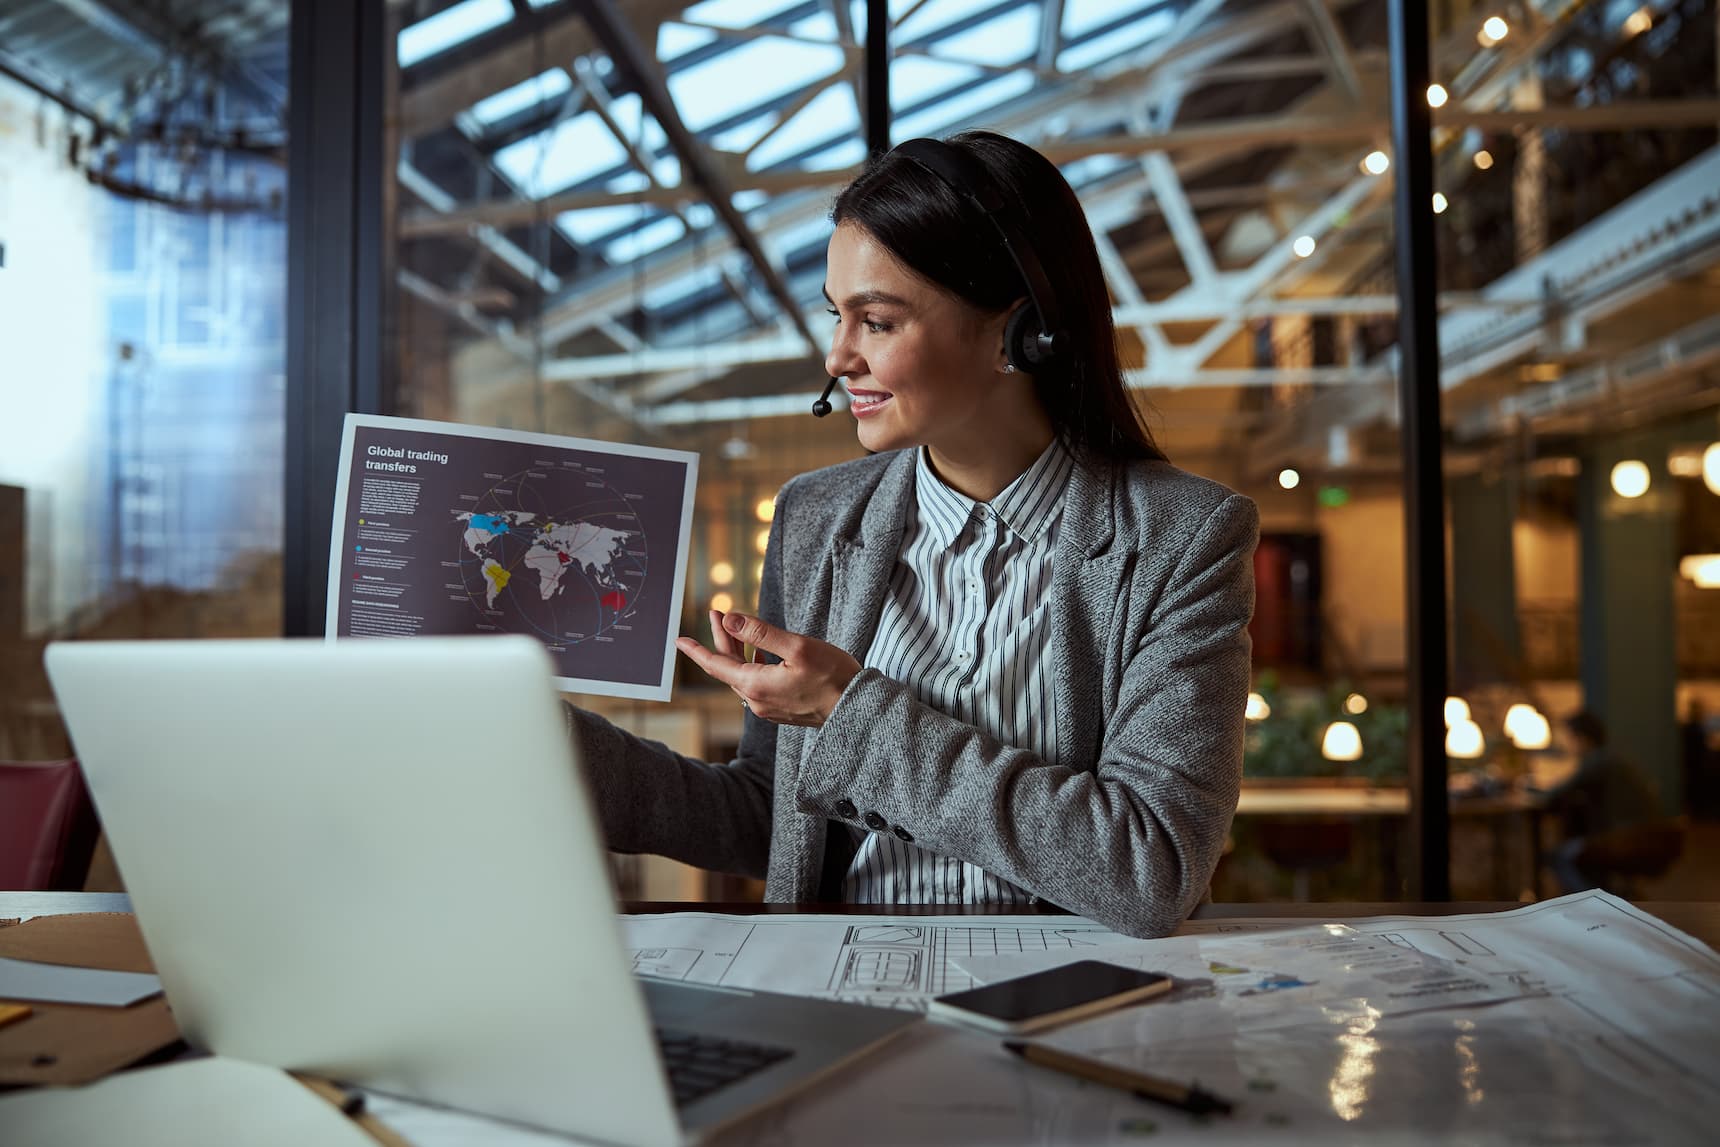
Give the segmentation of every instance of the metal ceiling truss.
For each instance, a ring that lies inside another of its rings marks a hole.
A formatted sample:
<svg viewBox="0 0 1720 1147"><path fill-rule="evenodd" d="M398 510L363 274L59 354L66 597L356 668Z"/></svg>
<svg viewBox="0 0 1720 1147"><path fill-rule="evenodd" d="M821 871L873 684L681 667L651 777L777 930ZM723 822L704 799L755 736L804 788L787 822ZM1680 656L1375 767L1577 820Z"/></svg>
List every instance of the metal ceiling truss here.
<svg viewBox="0 0 1720 1147"><path fill-rule="evenodd" d="M1148 350L1147 364L1128 375L1135 386L1244 386L1304 382L1373 383L1392 376L1389 364L1293 371L1203 369L1207 359L1252 320L1279 315L1390 315L1397 309L1392 296L1315 298L1283 296L1340 246L1324 240L1358 231L1354 221L1383 208L1387 180L1352 174L1361 154L1341 145L1370 145L1388 133L1386 117L1355 111L1318 115L1298 113L1176 125L1170 121L1184 94L1216 79L1325 75L1327 88L1353 108L1362 91L1361 69L1377 65L1378 54L1353 50L1334 15L1354 0L1288 0L1215 21L1224 0L1199 0L1183 9L1174 28L1117 65L1020 103L998 127L1031 133L1050 120L1129 123L1131 135L1039 139L1038 148L1060 163L1098 155L1138 157L1134 176L1110 180L1083 196L1117 304L1116 323L1138 330ZM544 379L597 388L598 379L640 378L627 407L641 422L674 423L801 412L800 396L687 401L679 397L739 366L804 358L817 344L777 265L764 253L774 236L802 227L828 210L823 197L790 194L844 183L853 171L744 173L742 164L719 165L701 140L664 122L687 176L680 185L619 194L577 192L526 202L433 205L402 220L404 236L469 232L481 241L496 228L586 207L649 203L680 214L693 202L730 209L726 236L705 235L698 256L685 245L654 258L642 274L609 273L576 287L544 315L540 330L513 336L549 348L587 330L609 328L638 305L638 295L678 280L704 261L721 267L734 294L759 314L734 261L753 265L778 306L777 329L730 343L677 348L647 346L635 337L622 354L546 360ZM1304 217L1294 232L1316 240L1316 258L1299 259L1280 241L1243 271L1220 271L1194 208L1247 202L1262 195L1254 188L1187 190L1184 179L1219 160L1288 141L1329 151L1336 190ZM1577 0L1549 21L1537 22L1480 82L1471 80L1436 117L1445 139L1459 126L1493 131L1542 126L1604 131L1640 126L1708 126L1720 121L1720 100L1672 100L1581 108L1496 109L1512 79L1582 2ZM1190 276L1188 286L1157 302L1148 302L1106 231L1139 216L1148 191ZM660 69L634 38L631 51L610 26L598 38L627 66L658 121L677 118ZM1237 62L1235 55L1299 25L1319 53ZM1042 70L1061 51L1061 4L1051 0L1044 7L1034 64ZM788 98L769 139L832 83L854 80L853 52L844 71ZM1443 309L1525 309L1535 302L1449 294L1439 300ZM744 188L783 196L747 220L732 211L732 193ZM679 13L680 4L636 4L635 34ZM1173 344L1163 334L1162 323L1213 322L1192 344ZM479 61L483 68L521 67L516 47L506 61ZM634 163L650 177L650 157L631 150ZM558 44L578 46L573 29L562 27ZM599 25L611 0L594 0ZM851 44L852 28L838 19L844 44ZM842 0L831 0L831 11L846 16ZM603 117L620 139L614 116Z"/></svg>

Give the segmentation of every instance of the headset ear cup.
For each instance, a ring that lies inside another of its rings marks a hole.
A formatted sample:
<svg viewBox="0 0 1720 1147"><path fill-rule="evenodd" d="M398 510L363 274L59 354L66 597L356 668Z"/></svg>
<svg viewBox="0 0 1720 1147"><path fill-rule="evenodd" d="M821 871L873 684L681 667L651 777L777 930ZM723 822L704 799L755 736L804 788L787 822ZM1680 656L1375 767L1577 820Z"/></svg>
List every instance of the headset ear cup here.
<svg viewBox="0 0 1720 1147"><path fill-rule="evenodd" d="M1041 332L1038 310L1030 303L1023 302L1014 312L1007 321L1004 334L1004 345L1007 361L1019 371L1030 373L1038 363L1036 340Z"/></svg>

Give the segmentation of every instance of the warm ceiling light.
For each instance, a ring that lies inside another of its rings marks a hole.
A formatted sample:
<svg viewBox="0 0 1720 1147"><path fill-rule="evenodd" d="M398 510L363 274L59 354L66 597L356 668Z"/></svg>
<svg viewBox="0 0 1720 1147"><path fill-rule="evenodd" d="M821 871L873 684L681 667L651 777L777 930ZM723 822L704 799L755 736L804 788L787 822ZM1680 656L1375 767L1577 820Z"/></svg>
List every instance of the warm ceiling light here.
<svg viewBox="0 0 1720 1147"><path fill-rule="evenodd" d="M1442 84L1434 83L1429 86L1427 92L1427 101L1429 106L1436 109L1442 107L1448 102L1449 94Z"/></svg>
<svg viewBox="0 0 1720 1147"><path fill-rule="evenodd" d="M1312 236L1302 235L1295 239L1292 246L1294 252L1298 257L1306 258L1312 255L1316 248L1316 241Z"/></svg>
<svg viewBox="0 0 1720 1147"><path fill-rule="evenodd" d="M1271 712L1270 706L1259 692L1249 692L1247 699L1245 714L1246 719L1252 721L1261 721L1270 716Z"/></svg>
<svg viewBox="0 0 1720 1147"><path fill-rule="evenodd" d="M1472 720L1464 719L1452 724L1447 734L1445 745L1447 756L1460 759L1477 759L1483 754L1485 747L1485 739L1479 725Z"/></svg>
<svg viewBox="0 0 1720 1147"><path fill-rule="evenodd" d="M1716 495L1720 495L1720 442L1714 442L1707 447L1702 456L1702 475L1704 483L1710 492Z"/></svg>
<svg viewBox="0 0 1720 1147"><path fill-rule="evenodd" d="M1376 150L1369 153L1362 161L1362 169L1371 175L1381 175L1389 169L1390 163L1389 156L1382 150Z"/></svg>
<svg viewBox="0 0 1720 1147"><path fill-rule="evenodd" d="M755 537L755 547L758 553L763 554L767 552L770 536L770 530L767 528L758 531Z"/></svg>
<svg viewBox="0 0 1720 1147"><path fill-rule="evenodd" d="M1432 198L1432 206L1434 214L1443 214L1447 209L1449 204L1446 196L1439 192L1434 192Z"/></svg>
<svg viewBox="0 0 1720 1147"><path fill-rule="evenodd" d="M1281 487L1286 490L1295 489L1299 484L1301 479L1298 471L1293 468L1285 468L1278 473L1278 481Z"/></svg>
<svg viewBox="0 0 1720 1147"><path fill-rule="evenodd" d="M1551 743L1551 730L1548 718L1531 708L1508 731L1511 741L1517 749L1527 751L1537 751L1547 749Z"/></svg>
<svg viewBox="0 0 1720 1147"><path fill-rule="evenodd" d="M1456 724L1470 719L1471 711L1466 701L1460 697L1452 696L1446 698L1444 705L1444 718L1445 724L1448 729Z"/></svg>
<svg viewBox="0 0 1720 1147"><path fill-rule="evenodd" d="M1699 588L1720 588L1720 554L1695 554L1681 558L1679 564L1679 574Z"/></svg>
<svg viewBox="0 0 1720 1147"><path fill-rule="evenodd" d="M1480 30L1478 37L1483 46L1491 46L1507 38L1509 31L1509 26L1505 20L1496 15L1485 20Z"/></svg>
<svg viewBox="0 0 1720 1147"><path fill-rule="evenodd" d="M1626 460L1616 464L1611 470L1611 486L1618 495L1625 498L1638 498L1648 491L1651 481L1650 471L1646 464L1638 460Z"/></svg>
<svg viewBox="0 0 1720 1147"><path fill-rule="evenodd" d="M1368 710L1368 700L1361 693L1351 693L1345 699L1343 706L1346 712L1353 715L1360 715Z"/></svg>
<svg viewBox="0 0 1720 1147"><path fill-rule="evenodd" d="M720 586L726 586L732 584L735 574L734 567L728 561L719 561L710 568L710 578L713 584Z"/></svg>
<svg viewBox="0 0 1720 1147"><path fill-rule="evenodd" d="M1484 171L1489 170L1494 164L1494 159L1489 151L1483 149L1477 151L1473 157L1474 166L1478 169Z"/></svg>
<svg viewBox="0 0 1720 1147"><path fill-rule="evenodd" d="M1528 703L1513 703L1508 709L1503 722L1503 730L1508 734L1513 733L1521 722L1538 714L1534 706Z"/></svg>
<svg viewBox="0 0 1720 1147"><path fill-rule="evenodd" d="M758 520L762 522L771 522L774 516L775 506L775 498L766 498L759 501L755 508L755 513Z"/></svg>
<svg viewBox="0 0 1720 1147"><path fill-rule="evenodd" d="M710 608L721 613L726 613L732 610L734 603L732 595L726 592L717 592L711 599Z"/></svg>
<svg viewBox="0 0 1720 1147"><path fill-rule="evenodd" d="M1330 724L1325 731L1322 742L1322 754L1326 759L1336 761L1354 761L1362 756L1362 742L1356 726L1346 721L1338 721Z"/></svg>
<svg viewBox="0 0 1720 1147"><path fill-rule="evenodd" d="M1633 37L1649 30L1653 25L1653 13L1646 7L1642 7L1633 12L1623 23L1623 29L1628 35Z"/></svg>

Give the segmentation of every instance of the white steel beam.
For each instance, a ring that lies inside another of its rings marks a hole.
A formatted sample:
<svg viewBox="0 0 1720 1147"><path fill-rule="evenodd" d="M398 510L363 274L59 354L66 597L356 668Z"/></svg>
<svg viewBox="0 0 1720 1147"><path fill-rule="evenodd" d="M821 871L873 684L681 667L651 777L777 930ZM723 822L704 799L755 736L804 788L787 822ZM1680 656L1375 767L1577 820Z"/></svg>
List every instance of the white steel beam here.
<svg viewBox="0 0 1720 1147"><path fill-rule="evenodd" d="M802 360L808 356L805 341L797 333L739 342L671 349L661 348L626 354L571 357L546 361L543 365L543 376L553 381L568 381L697 369L707 366L728 366Z"/></svg>

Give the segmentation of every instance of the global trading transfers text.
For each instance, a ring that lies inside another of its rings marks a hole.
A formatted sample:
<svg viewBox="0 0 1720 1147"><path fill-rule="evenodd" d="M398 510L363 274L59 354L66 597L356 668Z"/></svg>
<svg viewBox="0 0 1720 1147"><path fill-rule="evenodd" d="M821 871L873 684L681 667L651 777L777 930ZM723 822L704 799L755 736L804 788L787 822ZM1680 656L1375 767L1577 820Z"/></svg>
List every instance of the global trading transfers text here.
<svg viewBox="0 0 1720 1147"><path fill-rule="evenodd" d="M397 459L411 459L419 461L432 461L445 466L450 461L447 454L431 451L423 451L376 445L370 445L365 452L373 458ZM366 470L374 470L407 473L417 473L417 466L404 461L377 461L367 458L364 463Z"/></svg>

